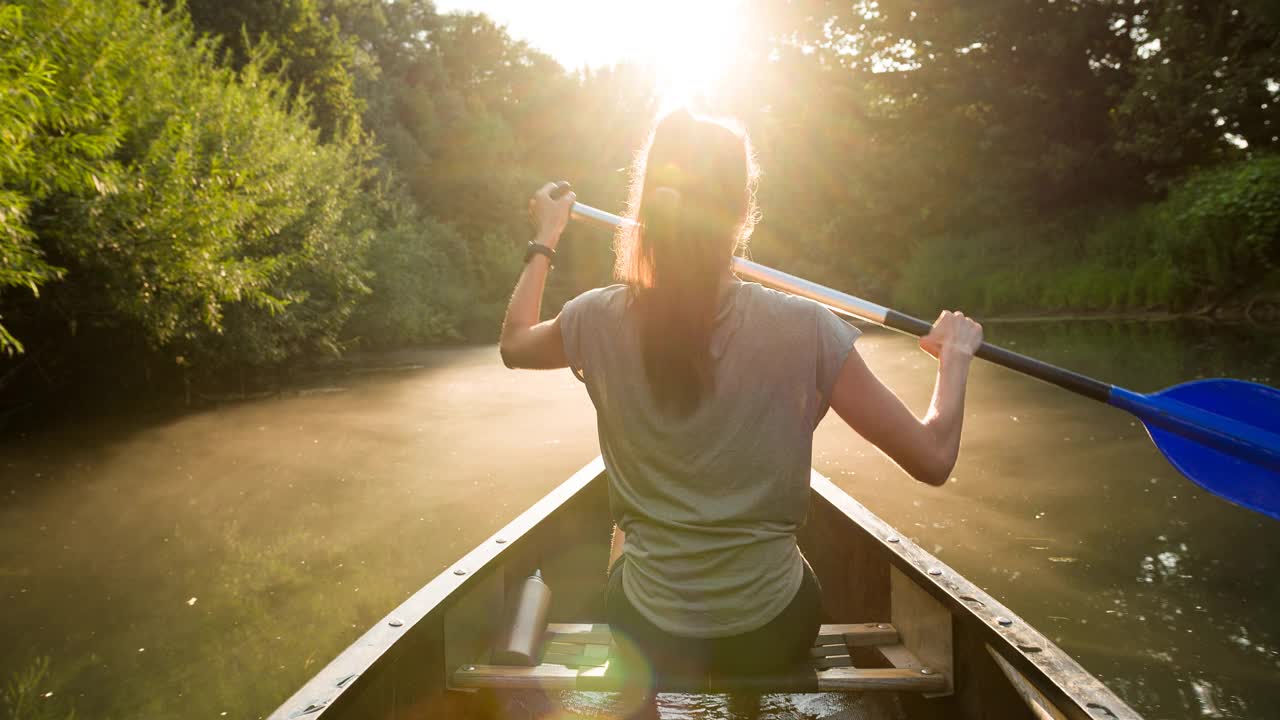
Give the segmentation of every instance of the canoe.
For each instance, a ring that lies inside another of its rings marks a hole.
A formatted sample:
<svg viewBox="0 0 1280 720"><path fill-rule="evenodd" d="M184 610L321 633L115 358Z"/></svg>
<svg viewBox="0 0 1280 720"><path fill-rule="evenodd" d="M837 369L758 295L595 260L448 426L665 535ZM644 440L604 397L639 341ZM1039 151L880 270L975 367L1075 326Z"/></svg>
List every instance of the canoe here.
<svg viewBox="0 0 1280 720"><path fill-rule="evenodd" d="M598 457L415 593L327 665L270 716L274 720L372 718L539 716L538 707L602 709L599 691L622 690L630 680L610 671L611 640L601 607L611 527L604 465ZM812 653L811 667L783 678L704 678L702 686L676 688L681 691L728 692L759 699L761 693L806 693L805 716L824 715L814 709L829 708L840 717L1127 720L1141 717L1033 627L814 471L808 518L797 539L822 584L824 625ZM503 631L505 602L537 567L553 592L541 665L509 668L489 663L489 652Z"/></svg>

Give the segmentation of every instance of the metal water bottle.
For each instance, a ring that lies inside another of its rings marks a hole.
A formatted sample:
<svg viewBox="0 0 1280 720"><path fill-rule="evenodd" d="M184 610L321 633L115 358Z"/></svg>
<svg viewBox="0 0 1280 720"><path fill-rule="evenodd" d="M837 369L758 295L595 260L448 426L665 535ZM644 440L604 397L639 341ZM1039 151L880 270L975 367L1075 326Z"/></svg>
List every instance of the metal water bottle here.
<svg viewBox="0 0 1280 720"><path fill-rule="evenodd" d="M508 630L503 640L494 650L493 662L497 664L533 666L538 663L540 646L547 626L547 618L551 597L551 591L542 579L539 569L534 574L526 579L519 592L509 617Z"/></svg>

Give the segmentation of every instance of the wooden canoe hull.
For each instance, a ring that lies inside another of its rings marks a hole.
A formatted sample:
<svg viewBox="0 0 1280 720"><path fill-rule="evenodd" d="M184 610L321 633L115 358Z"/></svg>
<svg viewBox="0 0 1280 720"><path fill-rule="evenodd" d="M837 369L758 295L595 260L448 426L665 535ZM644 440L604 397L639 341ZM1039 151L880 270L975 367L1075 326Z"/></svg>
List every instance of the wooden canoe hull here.
<svg viewBox="0 0 1280 720"><path fill-rule="evenodd" d="M597 458L414 594L338 656L271 715L272 720L371 718L467 717L475 714L475 693L447 689L451 672L481 657L498 632L506 593L539 567L553 591L550 623L604 622L602 601L611 527L603 463ZM934 698L903 692L898 699L906 717L913 718L1130 720L1140 717L1092 675L1015 614L895 530L815 471L808 519L799 537L801 547L822 583L825 623L894 622L919 658L937 667L947 666L951 692Z"/></svg>

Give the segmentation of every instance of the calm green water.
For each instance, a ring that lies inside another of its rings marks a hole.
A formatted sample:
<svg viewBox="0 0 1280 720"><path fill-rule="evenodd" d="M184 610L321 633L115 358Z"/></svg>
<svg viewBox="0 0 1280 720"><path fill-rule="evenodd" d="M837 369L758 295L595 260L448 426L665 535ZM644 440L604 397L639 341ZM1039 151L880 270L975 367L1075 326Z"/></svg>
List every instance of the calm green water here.
<svg viewBox="0 0 1280 720"><path fill-rule="evenodd" d="M585 393L568 372L516 373L503 369L492 347L425 352L386 360L418 364L397 372L342 376L298 393L169 418L131 417L81 422L0 443L0 682L23 683L45 717L135 718L264 716L369 624L596 454L593 413ZM878 513L1021 614L1150 718L1280 717L1280 526L1201 492L1168 467L1128 416L994 367L978 364L971 386L964 448L952 482L939 489L916 485L831 416L817 431L814 465ZM1280 332L1199 325L1064 323L990 326L990 339L1135 389L1149 390L1194 377L1224 375L1280 384ZM931 385L933 364L905 339L872 331L858 343L871 365L915 409L924 410Z"/></svg>

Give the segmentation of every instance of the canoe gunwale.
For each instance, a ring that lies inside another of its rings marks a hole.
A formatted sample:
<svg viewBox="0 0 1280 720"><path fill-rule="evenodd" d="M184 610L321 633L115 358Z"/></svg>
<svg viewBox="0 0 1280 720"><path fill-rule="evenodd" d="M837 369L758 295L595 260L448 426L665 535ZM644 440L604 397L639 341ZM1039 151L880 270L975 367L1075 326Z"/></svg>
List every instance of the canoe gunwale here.
<svg viewBox="0 0 1280 720"><path fill-rule="evenodd" d="M381 677L370 669L385 671L403 657L418 658L423 649L441 645L427 667L416 668L416 682L444 692L449 671L444 653L446 611L482 588L511 561L517 562L535 529L575 499L589 500L605 480L603 459L597 457L439 574L375 624L325 666L269 716L269 720L308 720L326 715L343 718L352 707L364 708L370 696L378 696L408 681L405 677ZM985 644L995 650L1072 720L1142 720L1138 714L1063 651L1002 604L896 530L815 470L811 474L812 502L823 503L876 543L887 562L951 611L958 636L961 626L978 632ZM400 704L413 701L392 699L389 705L376 699L373 706L390 709L386 716L399 717L414 708ZM957 683L963 683L962 658L957 658ZM855 618L859 622L892 620L887 618ZM983 651L981 661L995 664Z"/></svg>
<svg viewBox="0 0 1280 720"><path fill-rule="evenodd" d="M341 700L358 692L369 668L374 666L431 614L444 609L450 599L463 595L486 579L486 571L499 569L504 555L511 555L531 531L572 499L583 492L604 475L603 457L597 457L439 574L375 624L329 663L269 716L267 720L291 720L317 718L341 705Z"/></svg>
<svg viewBox="0 0 1280 720"><path fill-rule="evenodd" d="M893 566L949 609L958 624L972 617L974 628L980 627L985 643L999 653L1073 720L1142 720L1141 716L1055 644L1015 613L947 565L906 537L824 476L815 470L811 474L811 490L862 530L878 544Z"/></svg>

